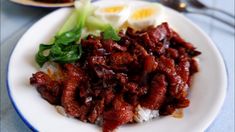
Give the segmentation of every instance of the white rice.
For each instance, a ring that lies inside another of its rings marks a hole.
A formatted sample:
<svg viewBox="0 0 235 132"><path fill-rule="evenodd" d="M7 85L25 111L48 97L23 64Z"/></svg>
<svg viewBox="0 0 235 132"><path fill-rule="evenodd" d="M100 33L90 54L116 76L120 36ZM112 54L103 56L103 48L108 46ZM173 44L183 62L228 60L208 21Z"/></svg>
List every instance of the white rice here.
<svg viewBox="0 0 235 132"><path fill-rule="evenodd" d="M88 97L85 99L85 103L87 103L91 101L92 101L92 97Z"/></svg>
<svg viewBox="0 0 235 132"><path fill-rule="evenodd" d="M62 76L60 75L62 74L58 74L61 72L58 64L54 62L46 62L40 70L41 71L45 72L46 73L50 76L52 77L56 80L60 80Z"/></svg>
<svg viewBox="0 0 235 132"><path fill-rule="evenodd" d="M159 116L158 110L152 110L145 108L144 108L139 105L138 105L135 110L134 121L136 121L138 123L142 123L153 119L154 118L160 117ZM65 111L65 109L61 106L55 106L56 109L58 113L62 115L62 116L66 116L69 117ZM96 124L99 126L102 126L103 120L101 116L99 117L98 117L95 123ZM88 100L90 100L89 98ZM91 99L92 101L92 98Z"/></svg>
<svg viewBox="0 0 235 132"><path fill-rule="evenodd" d="M145 122L157 117L159 117L159 113L158 110L152 110L145 108L144 108L139 105L138 105L135 110L136 114L135 112L134 120L139 123Z"/></svg>
<svg viewBox="0 0 235 132"><path fill-rule="evenodd" d="M103 119L100 115L95 122L96 125L101 126L103 125Z"/></svg>
<svg viewBox="0 0 235 132"><path fill-rule="evenodd" d="M58 113L62 115L63 116L68 116L66 112L65 113L65 109L61 106L55 106L56 109Z"/></svg>

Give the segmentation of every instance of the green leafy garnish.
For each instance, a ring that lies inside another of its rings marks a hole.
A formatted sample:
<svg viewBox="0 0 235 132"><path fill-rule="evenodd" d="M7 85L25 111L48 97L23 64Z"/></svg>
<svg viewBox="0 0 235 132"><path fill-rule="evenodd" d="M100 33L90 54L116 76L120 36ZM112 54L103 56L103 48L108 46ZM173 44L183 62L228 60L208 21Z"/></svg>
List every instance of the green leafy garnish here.
<svg viewBox="0 0 235 132"><path fill-rule="evenodd" d="M104 33L103 34L104 39L111 39L115 41L119 41L121 39L118 35L116 30L109 24L104 22L97 18L93 16L89 16L87 19L86 23L86 27L91 30L100 30Z"/></svg>
<svg viewBox="0 0 235 132"><path fill-rule="evenodd" d="M57 33L55 37L52 40L51 44L40 44L38 53L36 54L35 59L41 68L44 64L44 63L48 61L52 61L60 63L69 63L77 61L81 57L82 53L82 48L80 44L77 44L81 38L82 32L83 29L86 24L87 29L99 30L104 33L103 34L104 39L111 39L115 41L119 41L120 39L115 29L109 24L105 23L99 19L93 16L91 16L93 9L90 0L80 0L79 2L75 1L75 8L69 18Z"/></svg>
<svg viewBox="0 0 235 132"><path fill-rule="evenodd" d="M121 39L118 35L114 29L110 24L104 31L103 34L104 39L111 39L115 41L119 41Z"/></svg>
<svg viewBox="0 0 235 132"><path fill-rule="evenodd" d="M41 68L46 61L52 61L60 63L69 63L77 61L81 56L82 54L82 49L81 45L76 43L80 40L80 39L82 32L82 30L84 27L86 19L91 9L91 5L90 0L81 0L79 8L74 9L71 15L62 27L57 33L54 39L53 40L52 44L48 45L44 44L40 44L38 53L36 54L35 59ZM49 52L47 54L47 56L45 52Z"/></svg>
<svg viewBox="0 0 235 132"><path fill-rule="evenodd" d="M77 60L81 57L82 53L81 45L72 45L65 47L62 51L61 47L59 47L55 45L54 44L55 48L54 46L51 50L50 58L51 56L50 60L53 61L61 63L68 63L73 62Z"/></svg>
<svg viewBox="0 0 235 132"><path fill-rule="evenodd" d="M82 28L78 27L80 28L76 28L66 32L60 35L55 37L55 44L62 45L67 45L71 44L71 43L76 41L79 40L82 32Z"/></svg>
<svg viewBox="0 0 235 132"><path fill-rule="evenodd" d="M52 45L50 45L40 44L38 53L37 53L35 57L36 61L39 65L40 67L43 66L44 63L48 61L49 61L49 55L44 55L47 53L44 53L44 52L52 47Z"/></svg>

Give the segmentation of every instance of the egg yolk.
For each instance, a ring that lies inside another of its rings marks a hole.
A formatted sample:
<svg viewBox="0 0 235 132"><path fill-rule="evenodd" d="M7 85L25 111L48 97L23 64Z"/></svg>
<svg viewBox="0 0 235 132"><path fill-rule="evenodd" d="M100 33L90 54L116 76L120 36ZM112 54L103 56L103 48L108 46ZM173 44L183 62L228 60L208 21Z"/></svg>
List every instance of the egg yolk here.
<svg viewBox="0 0 235 132"><path fill-rule="evenodd" d="M148 17L153 15L153 13L154 15L156 10L152 8L140 8L142 9L138 9L132 14L131 18L135 20L140 20Z"/></svg>
<svg viewBox="0 0 235 132"><path fill-rule="evenodd" d="M103 9L104 12L109 13L117 13L123 10L124 7L122 6L113 6L111 7L107 7Z"/></svg>

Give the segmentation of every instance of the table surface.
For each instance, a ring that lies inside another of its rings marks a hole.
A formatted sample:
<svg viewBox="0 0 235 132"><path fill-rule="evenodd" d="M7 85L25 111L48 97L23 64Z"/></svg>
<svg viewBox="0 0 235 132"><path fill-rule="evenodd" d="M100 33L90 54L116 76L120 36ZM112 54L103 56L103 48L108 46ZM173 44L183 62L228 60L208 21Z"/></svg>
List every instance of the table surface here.
<svg viewBox="0 0 235 132"><path fill-rule="evenodd" d="M19 131L24 132L31 131L23 122L16 113L12 105L11 104L7 95L5 79L6 79L6 69L10 54L15 45L24 32L35 22L53 10L54 9L45 9L29 7L19 5L9 2L9 0L1 0L1 51L1 107L0 105L1 113L0 117L1 131L4 132L15 132ZM229 82L226 99L222 108L219 114L212 124L207 128L206 132L234 132L234 44L235 46L234 39L235 31L232 29L212 19L203 16L190 14L184 14L191 20L205 31L212 39L220 51L225 61L227 69ZM201 0L205 3L210 6L220 8L234 14L234 0ZM234 20L215 12L209 11L210 14L216 15L224 19L234 22Z"/></svg>

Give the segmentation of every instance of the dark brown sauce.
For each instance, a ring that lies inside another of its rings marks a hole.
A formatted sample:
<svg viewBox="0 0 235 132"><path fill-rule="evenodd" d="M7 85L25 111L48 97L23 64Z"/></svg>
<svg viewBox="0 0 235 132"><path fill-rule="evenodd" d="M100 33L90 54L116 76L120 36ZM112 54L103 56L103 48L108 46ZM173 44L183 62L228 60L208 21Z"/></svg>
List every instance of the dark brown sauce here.
<svg viewBox="0 0 235 132"><path fill-rule="evenodd" d="M194 73L198 72L198 65L193 58L201 54L193 45L185 41L174 31L170 28L166 22L156 27L149 27L141 31L134 32L132 28L127 29L126 33L120 32L121 40L117 42L110 40L104 40L102 36L96 37L91 35L81 41L83 52L82 58L74 64L60 64L62 80L55 80L45 73L41 72L35 73L30 79L30 83L35 86L43 98L47 100L51 104L63 106L67 114L83 121L95 123L98 117L103 117L103 131L108 132L112 131L120 125L133 122L135 107L139 105L146 108L154 110L158 110L161 116L173 114L178 117L182 111L178 110L189 106L190 102L187 97L189 88L191 84L191 78Z"/></svg>

